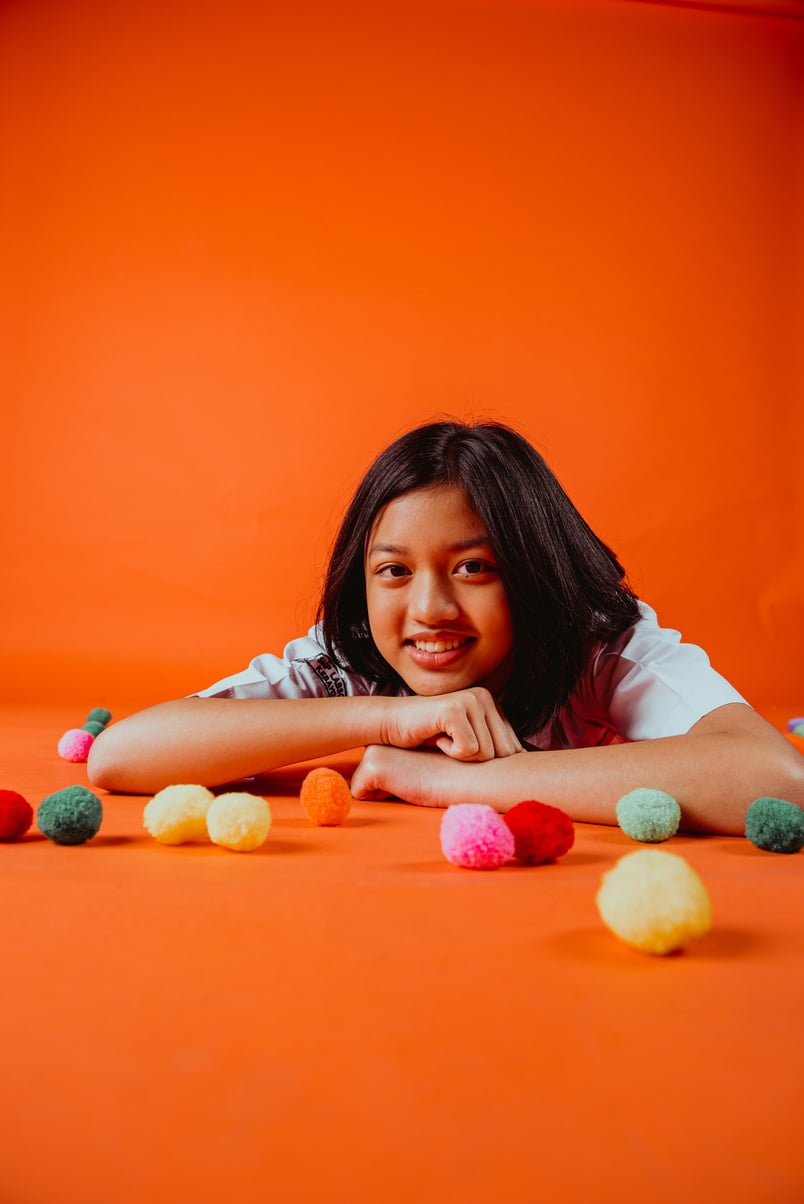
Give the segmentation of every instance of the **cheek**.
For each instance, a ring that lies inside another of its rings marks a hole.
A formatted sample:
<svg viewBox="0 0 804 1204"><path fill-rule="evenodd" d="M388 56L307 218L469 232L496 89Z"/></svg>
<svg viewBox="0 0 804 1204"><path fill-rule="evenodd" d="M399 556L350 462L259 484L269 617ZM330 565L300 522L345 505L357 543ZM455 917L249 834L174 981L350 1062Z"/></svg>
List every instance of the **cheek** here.
<svg viewBox="0 0 804 1204"><path fill-rule="evenodd" d="M392 597L387 592L368 586L366 592L367 612L370 630L376 641L377 637L382 637L382 633L390 627L393 617L394 609Z"/></svg>

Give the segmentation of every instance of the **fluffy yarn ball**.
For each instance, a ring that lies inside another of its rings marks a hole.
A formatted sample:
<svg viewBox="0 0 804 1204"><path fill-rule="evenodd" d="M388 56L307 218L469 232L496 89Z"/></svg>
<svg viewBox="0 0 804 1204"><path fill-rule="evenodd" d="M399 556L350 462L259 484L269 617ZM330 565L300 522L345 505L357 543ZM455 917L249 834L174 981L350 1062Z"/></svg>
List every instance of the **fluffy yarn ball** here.
<svg viewBox="0 0 804 1204"><path fill-rule="evenodd" d="M33 818L33 809L26 799L16 791L1 789L0 794L0 841L10 841L18 838L30 829Z"/></svg>
<svg viewBox="0 0 804 1204"><path fill-rule="evenodd" d="M345 820L351 807L352 797L349 786L345 778L337 772L324 766L310 771L303 781L300 792L300 803L309 821L317 826L338 826Z"/></svg>
<svg viewBox="0 0 804 1204"><path fill-rule="evenodd" d="M104 730L105 724L99 721L89 720L83 724L80 730L87 732L96 737L100 732Z"/></svg>
<svg viewBox="0 0 804 1204"><path fill-rule="evenodd" d="M804 734L804 717L793 717L787 721L787 730L794 733L798 727L802 728L802 734Z"/></svg>
<svg viewBox="0 0 804 1204"><path fill-rule="evenodd" d="M57 746L58 754L65 760L76 763L82 763L87 761L89 751L95 738L93 734L80 728L74 728L65 732L60 739Z"/></svg>
<svg viewBox="0 0 804 1204"><path fill-rule="evenodd" d="M100 800L85 787L77 785L63 789L48 796L40 804L36 813L37 824L41 832L56 843L64 845L75 845L83 843L95 836L101 825L103 812Z"/></svg>
<svg viewBox="0 0 804 1204"><path fill-rule="evenodd" d="M599 912L605 925L626 943L644 952L662 955L681 948L689 941L706 933L711 927L712 908L708 893L699 876L682 857L659 850L641 850L623 856L604 876L596 900Z"/></svg>
<svg viewBox="0 0 804 1204"><path fill-rule="evenodd" d="M104 727L112 718L111 713L108 709L101 707L95 707L87 715L87 722L92 721L99 721Z"/></svg>
<svg viewBox="0 0 804 1204"><path fill-rule="evenodd" d="M804 811L796 805L785 800L773 797L760 797L753 802L746 813L745 835L756 846L767 851L779 853L797 853L804 845Z"/></svg>
<svg viewBox="0 0 804 1204"><path fill-rule="evenodd" d="M212 792L200 785L183 785L179 784L166 787L152 798L145 807L143 814L143 826L159 842L170 846L207 838L207 812L214 798Z"/></svg>
<svg viewBox="0 0 804 1204"><path fill-rule="evenodd" d="M568 815L559 808L533 800L525 800L509 810L503 817L514 838L516 859L525 864L542 864L555 861L565 854L574 844L575 834L574 824Z"/></svg>
<svg viewBox="0 0 804 1204"><path fill-rule="evenodd" d="M448 861L457 866L475 869L496 869L515 854L515 843L513 834L502 818L491 806L483 804L455 804L447 808L441 821L440 836L442 850Z"/></svg>
<svg viewBox="0 0 804 1204"><path fill-rule="evenodd" d="M681 809L676 799L671 795L661 790L649 788L638 788L622 796L616 805L616 815L619 826L631 838L640 842L653 843L665 841L677 833L681 817Z"/></svg>
<svg viewBox="0 0 804 1204"><path fill-rule="evenodd" d="M265 841L271 826L272 818L268 804L263 798L244 792L232 792L218 795L207 810L207 825L209 836L213 842L233 851L248 852L260 847Z"/></svg>

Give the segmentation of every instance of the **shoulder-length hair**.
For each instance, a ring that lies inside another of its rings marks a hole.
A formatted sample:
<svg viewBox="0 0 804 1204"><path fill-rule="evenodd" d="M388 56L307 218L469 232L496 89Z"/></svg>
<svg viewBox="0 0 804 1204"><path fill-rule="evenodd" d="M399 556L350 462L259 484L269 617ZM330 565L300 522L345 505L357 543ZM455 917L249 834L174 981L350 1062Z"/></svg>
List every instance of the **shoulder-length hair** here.
<svg viewBox="0 0 804 1204"><path fill-rule="evenodd" d="M330 555L318 613L329 655L386 689L403 688L403 683L380 654L371 636L367 612L364 558L367 537L381 509L398 496L423 487L446 485L461 487L483 523L494 552L513 618L515 640L513 666L500 702L510 722L521 735L538 730L555 717L577 686L595 642L611 640L639 619L638 600L625 581L622 565L581 516L542 457L520 434L500 423L466 424L449 420L422 425L397 439L373 462L349 505Z"/></svg>

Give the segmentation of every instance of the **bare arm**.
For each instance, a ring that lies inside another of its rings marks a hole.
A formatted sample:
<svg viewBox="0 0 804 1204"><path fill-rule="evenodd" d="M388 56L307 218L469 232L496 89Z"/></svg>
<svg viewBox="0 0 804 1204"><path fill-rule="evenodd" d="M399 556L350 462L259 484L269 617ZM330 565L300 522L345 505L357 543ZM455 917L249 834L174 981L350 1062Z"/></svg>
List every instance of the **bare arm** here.
<svg viewBox="0 0 804 1204"><path fill-rule="evenodd" d="M367 697L249 700L190 698L167 702L132 715L105 729L93 743L87 767L92 784L117 792L153 793L170 784L187 783L215 786L298 762L372 744L390 744L407 749L431 742L451 758L479 760L508 756L522 747L486 689L476 688L433 697Z"/></svg>
<svg viewBox="0 0 804 1204"><path fill-rule="evenodd" d="M462 764L431 752L369 748L351 781L355 797L393 796L423 805L444 807L457 802L489 803L502 813L520 801L531 798L563 808L574 820L598 823L616 823L615 804L624 793L643 785L664 790L679 800L684 829L732 834L743 833L745 812L755 798L766 795L784 798L804 808L804 758L764 720L743 704L728 704L703 717L686 735L589 749L526 753L481 764Z"/></svg>

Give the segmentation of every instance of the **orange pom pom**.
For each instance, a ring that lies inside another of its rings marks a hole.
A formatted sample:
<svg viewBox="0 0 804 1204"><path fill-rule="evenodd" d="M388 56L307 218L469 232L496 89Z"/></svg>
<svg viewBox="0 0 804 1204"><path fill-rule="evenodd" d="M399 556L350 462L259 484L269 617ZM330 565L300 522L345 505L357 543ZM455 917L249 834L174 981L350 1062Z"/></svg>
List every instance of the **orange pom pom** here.
<svg viewBox="0 0 804 1204"><path fill-rule="evenodd" d="M319 826L339 826L349 813L352 801L349 785L341 774L324 766L310 771L302 783L300 795L300 802L310 822Z"/></svg>

